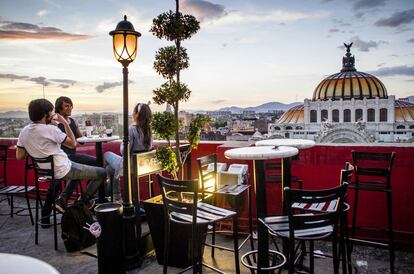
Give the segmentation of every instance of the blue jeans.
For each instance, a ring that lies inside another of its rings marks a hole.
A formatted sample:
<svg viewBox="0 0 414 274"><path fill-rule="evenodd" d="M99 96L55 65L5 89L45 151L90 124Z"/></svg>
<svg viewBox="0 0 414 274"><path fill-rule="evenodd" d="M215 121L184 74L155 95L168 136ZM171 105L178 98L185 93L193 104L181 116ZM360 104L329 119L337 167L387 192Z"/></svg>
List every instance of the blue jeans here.
<svg viewBox="0 0 414 274"><path fill-rule="evenodd" d="M119 155L116 154L112 152L106 152L104 155L104 159L106 167L105 168L111 183L113 186L113 194L115 195L119 195L121 194L120 189L120 183L119 178L121 173L123 169L123 158ZM107 196L110 192L110 190L107 190Z"/></svg>
<svg viewBox="0 0 414 274"><path fill-rule="evenodd" d="M62 178L53 182L51 182L47 193L46 198L44 205L42 209L42 216L50 215L52 210L52 195L54 190L56 194L59 188L61 180L69 180L69 181L64 189L59 196L64 200L65 204L69 198L78 185L82 180L90 180L86 190L82 198L86 202L93 198L94 194L96 193L100 186L104 181L107 174L105 168L79 164L80 163L71 162L71 168L69 172Z"/></svg>

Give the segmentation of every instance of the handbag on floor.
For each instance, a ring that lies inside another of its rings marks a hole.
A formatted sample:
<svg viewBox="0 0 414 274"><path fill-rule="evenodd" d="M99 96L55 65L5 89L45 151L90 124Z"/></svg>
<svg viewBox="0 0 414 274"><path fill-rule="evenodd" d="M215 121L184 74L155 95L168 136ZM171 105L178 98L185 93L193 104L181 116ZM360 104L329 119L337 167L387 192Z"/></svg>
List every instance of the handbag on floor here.
<svg viewBox="0 0 414 274"><path fill-rule="evenodd" d="M68 252L72 252L79 251L96 243L96 238L90 232L87 228L90 225L94 222L92 215L88 207L81 201L77 201L76 203L66 208L66 209L62 217L61 225L62 233L62 237L65 247Z"/></svg>

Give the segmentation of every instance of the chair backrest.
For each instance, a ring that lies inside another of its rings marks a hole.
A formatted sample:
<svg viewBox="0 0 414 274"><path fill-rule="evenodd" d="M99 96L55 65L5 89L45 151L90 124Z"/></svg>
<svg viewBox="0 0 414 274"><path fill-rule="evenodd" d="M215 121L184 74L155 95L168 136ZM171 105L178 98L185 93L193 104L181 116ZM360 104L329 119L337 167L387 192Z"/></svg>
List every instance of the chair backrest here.
<svg viewBox="0 0 414 274"><path fill-rule="evenodd" d="M390 182L391 174L396 154L395 152L370 152L352 151L353 164L355 169L355 178L356 182L360 182L365 180L369 177L384 178L381 182L385 184L390 188Z"/></svg>
<svg viewBox="0 0 414 274"><path fill-rule="evenodd" d="M54 180L54 166L53 155L52 155L45 158L41 158L31 157L33 162L33 164L35 171L35 175L37 181L39 178L40 177L44 177L50 180Z"/></svg>
<svg viewBox="0 0 414 274"><path fill-rule="evenodd" d="M203 200L204 200L205 196L206 186L209 182L214 181L212 189L208 189L211 191L216 191L217 189L217 155L215 154L209 154L211 155L204 156L197 159L199 176L199 179L201 183L201 192ZM214 168L211 170L207 169L210 164L213 164Z"/></svg>
<svg viewBox="0 0 414 274"><path fill-rule="evenodd" d="M171 215L174 213L183 214L192 216L192 223L195 224L197 216L198 190L198 180L176 180L164 177L157 173L157 181L158 181L163 200L165 216L170 218L170 220L181 223L188 223L190 222L182 221L178 220Z"/></svg>
<svg viewBox="0 0 414 274"><path fill-rule="evenodd" d="M2 162L2 170L0 178L0 183L4 184L4 186L7 186L6 171L7 155L8 151L8 147L4 145L1 145L0 148L0 162Z"/></svg>
<svg viewBox="0 0 414 274"><path fill-rule="evenodd" d="M291 189L287 187L284 190L286 199L285 199L289 222L289 233L291 238L300 238L296 235L295 237L295 230L316 229L332 226L332 232L324 233L326 237L332 234L336 235L336 226L338 222L339 215L341 214L348 185L345 181L343 184L334 188L318 190L303 190ZM313 204L322 203L331 204L333 201L336 205L334 210L311 213L304 213L295 208L291 206L295 203L304 203Z"/></svg>

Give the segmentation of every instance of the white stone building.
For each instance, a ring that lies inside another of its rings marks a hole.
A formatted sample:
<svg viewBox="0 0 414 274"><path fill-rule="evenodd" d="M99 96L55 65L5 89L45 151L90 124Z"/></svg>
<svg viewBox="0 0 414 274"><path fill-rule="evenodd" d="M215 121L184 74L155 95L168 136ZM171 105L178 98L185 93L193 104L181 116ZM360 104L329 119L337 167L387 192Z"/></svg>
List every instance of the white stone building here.
<svg viewBox="0 0 414 274"><path fill-rule="evenodd" d="M293 107L283 114L275 124L269 124L268 131L269 138L302 138L314 140L321 143L405 142L414 142L414 105L406 100L396 100L394 95L388 96L387 91L383 83L376 77L367 73L359 72L355 69L355 60L350 51L351 43L347 48L347 52L343 59L343 67L341 71L326 78L315 88L312 99L305 99L304 104Z"/></svg>

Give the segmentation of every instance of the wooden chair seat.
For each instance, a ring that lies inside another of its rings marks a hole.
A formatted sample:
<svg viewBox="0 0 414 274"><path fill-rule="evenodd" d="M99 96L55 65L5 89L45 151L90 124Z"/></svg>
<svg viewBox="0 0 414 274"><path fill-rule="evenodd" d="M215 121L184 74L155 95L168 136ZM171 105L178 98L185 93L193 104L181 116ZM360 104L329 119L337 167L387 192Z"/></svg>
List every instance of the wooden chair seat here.
<svg viewBox="0 0 414 274"><path fill-rule="evenodd" d="M205 203L197 203L197 224L210 224L215 222L219 222L228 218L230 218L236 215L236 212L222 208L218 207ZM171 217L173 221L180 222L187 222L192 225L193 216L189 214L178 213L176 212L172 212Z"/></svg>

